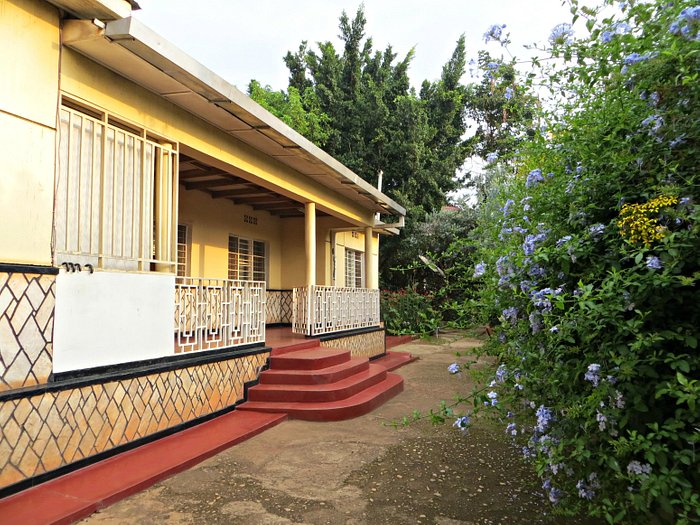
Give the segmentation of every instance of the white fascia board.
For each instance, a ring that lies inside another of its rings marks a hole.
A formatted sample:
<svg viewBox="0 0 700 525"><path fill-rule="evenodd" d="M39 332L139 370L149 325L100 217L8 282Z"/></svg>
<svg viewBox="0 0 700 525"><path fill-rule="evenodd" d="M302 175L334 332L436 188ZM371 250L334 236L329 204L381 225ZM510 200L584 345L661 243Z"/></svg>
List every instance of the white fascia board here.
<svg viewBox="0 0 700 525"><path fill-rule="evenodd" d="M407 212L403 207L375 188L348 168L259 105L234 86L163 38L139 21L131 17L109 22L105 29L104 36L122 46L208 100L234 114L240 108L240 113L251 117L277 132L335 172L349 185L353 185L369 195L371 199L387 208L390 212L402 216Z"/></svg>

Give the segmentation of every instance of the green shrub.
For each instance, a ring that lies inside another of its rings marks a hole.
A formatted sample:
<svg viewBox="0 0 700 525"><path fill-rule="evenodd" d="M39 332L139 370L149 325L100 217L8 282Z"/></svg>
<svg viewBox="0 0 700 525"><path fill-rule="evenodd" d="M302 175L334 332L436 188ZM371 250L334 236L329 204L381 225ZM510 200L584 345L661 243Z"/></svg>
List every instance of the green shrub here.
<svg viewBox="0 0 700 525"><path fill-rule="evenodd" d="M440 313L432 307L433 296L429 293L420 294L413 288L396 291L381 291L381 310L387 332L393 335L406 335L411 334L426 335L435 333L440 325Z"/></svg>

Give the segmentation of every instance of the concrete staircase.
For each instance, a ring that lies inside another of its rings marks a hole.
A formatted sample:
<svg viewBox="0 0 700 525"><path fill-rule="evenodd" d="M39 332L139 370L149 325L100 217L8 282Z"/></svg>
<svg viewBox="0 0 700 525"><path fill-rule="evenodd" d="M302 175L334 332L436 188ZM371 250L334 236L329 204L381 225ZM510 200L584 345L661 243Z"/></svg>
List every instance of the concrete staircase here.
<svg viewBox="0 0 700 525"><path fill-rule="evenodd" d="M238 406L236 410L272 413L285 413L291 418L315 421L334 421L353 418L369 412L403 390L403 379L398 375L387 371L387 367L377 364L371 364L367 358L351 357L350 351L330 348L321 348L317 340L279 349L273 349L269 369L261 373L259 383L248 389L248 401Z"/></svg>

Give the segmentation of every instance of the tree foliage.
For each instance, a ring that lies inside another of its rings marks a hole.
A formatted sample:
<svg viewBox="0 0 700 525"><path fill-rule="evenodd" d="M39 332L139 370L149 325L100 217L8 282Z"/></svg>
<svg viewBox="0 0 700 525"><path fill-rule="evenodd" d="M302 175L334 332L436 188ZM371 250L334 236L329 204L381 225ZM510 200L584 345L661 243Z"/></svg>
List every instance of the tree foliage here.
<svg viewBox="0 0 700 525"><path fill-rule="evenodd" d="M343 11L339 22L341 50L329 41L319 43L315 50L304 41L295 52L288 52L284 59L290 74L287 92L272 92L253 81L249 89L251 96L372 184L376 186L378 174L383 171L383 191L409 209L412 216L420 218L423 213L438 210L447 202L446 194L460 185L457 173L471 151L464 138L467 88L460 81L465 72L466 56L464 37L459 38L452 56L444 66L439 81L424 81L418 94L410 86L408 72L414 53L412 49L401 59L389 44L384 50L375 50L372 39L365 35L366 19L362 5L352 19Z"/></svg>

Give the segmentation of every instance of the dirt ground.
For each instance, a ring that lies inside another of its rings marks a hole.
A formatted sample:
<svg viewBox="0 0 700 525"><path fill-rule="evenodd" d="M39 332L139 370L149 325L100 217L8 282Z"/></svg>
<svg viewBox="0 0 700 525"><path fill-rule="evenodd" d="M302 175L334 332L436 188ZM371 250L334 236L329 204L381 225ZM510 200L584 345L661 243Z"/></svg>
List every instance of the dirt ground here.
<svg viewBox="0 0 700 525"><path fill-rule="evenodd" d="M405 379L405 391L364 417L333 423L287 421L188 470L97 513L81 522L86 525L148 524L345 524L530 525L572 525L580 522L554 516L535 479L500 429L487 424L475 427L464 437L448 424L435 427L424 421L399 429L382 424L410 415L414 409L426 411L451 398L459 390L466 393L470 388L466 379L450 376L447 371L456 351L467 352L480 342L452 332L439 344L413 343L397 348L420 356L420 360L397 370Z"/></svg>

